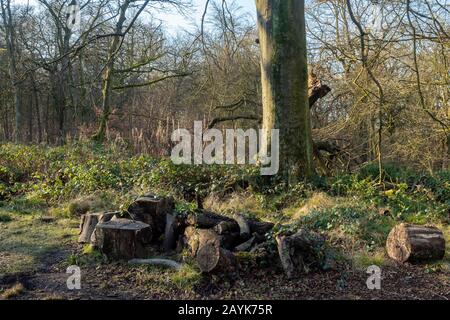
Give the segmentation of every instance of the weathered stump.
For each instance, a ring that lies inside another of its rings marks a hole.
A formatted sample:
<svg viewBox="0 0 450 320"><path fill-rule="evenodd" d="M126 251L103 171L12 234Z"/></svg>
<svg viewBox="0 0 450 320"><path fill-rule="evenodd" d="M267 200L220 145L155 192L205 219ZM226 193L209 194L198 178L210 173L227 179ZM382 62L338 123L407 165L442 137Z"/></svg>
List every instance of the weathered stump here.
<svg viewBox="0 0 450 320"><path fill-rule="evenodd" d="M278 251L283 268L288 278L290 279L298 277L304 273L308 273L313 268L320 268L322 264L322 248L325 243L325 238L316 233L302 229L301 228L296 234L290 236L280 235L277 236Z"/></svg>
<svg viewBox="0 0 450 320"><path fill-rule="evenodd" d="M171 198L162 198L150 195L146 195L135 200L128 208L128 212L133 220L143 222L151 226L152 228L153 237L155 240L165 233L166 219L166 214L172 214L174 207L174 200Z"/></svg>
<svg viewBox="0 0 450 320"><path fill-rule="evenodd" d="M386 247L388 255L394 260L402 263L409 262L417 262L439 260L443 258L445 254L445 240L442 232L438 229L434 227L426 227L403 223L394 227L387 238Z"/></svg>
<svg viewBox="0 0 450 320"><path fill-rule="evenodd" d="M78 241L80 243L87 243L91 242L91 238L94 232L95 228L98 223L107 222L113 218L115 214L114 212L108 212L104 213L88 213L81 216L80 229Z"/></svg>
<svg viewBox="0 0 450 320"><path fill-rule="evenodd" d="M145 247L152 239L152 230L149 225L139 221L134 221L126 219L117 219L112 221L97 224L95 229L96 245L109 259L124 259L129 260L135 258L141 258L145 257Z"/></svg>

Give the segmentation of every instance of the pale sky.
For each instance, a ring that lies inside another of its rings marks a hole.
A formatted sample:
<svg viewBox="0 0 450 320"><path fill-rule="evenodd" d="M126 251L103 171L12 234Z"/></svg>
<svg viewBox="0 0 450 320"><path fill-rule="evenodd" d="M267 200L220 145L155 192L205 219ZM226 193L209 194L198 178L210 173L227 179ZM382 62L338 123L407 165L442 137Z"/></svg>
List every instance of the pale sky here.
<svg viewBox="0 0 450 320"><path fill-rule="evenodd" d="M177 13L172 14L162 14L159 18L167 23L170 29L174 30L178 28L185 28L190 23ZM242 8L240 13L247 13L251 14L255 19L256 13L255 0L234 0ZM197 24L199 24L204 10L205 4L207 0L192 0L194 4L194 11L193 15L195 20ZM209 12L211 12L211 8L210 6Z"/></svg>
<svg viewBox="0 0 450 320"><path fill-rule="evenodd" d="M167 30L174 33L181 29L188 29L192 28L192 23L200 24L201 18L203 13L206 0L192 0L194 6L192 9L192 13L188 13L192 18L185 18L177 12L169 13L161 13L156 15L156 18L161 20L165 22L164 25L166 25ZM256 13L255 0L234 0L241 8L242 6L241 12L242 14L249 13L252 17L256 18ZM38 0L12 0L12 3L21 4L36 4ZM230 3L233 0L229 0ZM211 11L211 7L209 10Z"/></svg>

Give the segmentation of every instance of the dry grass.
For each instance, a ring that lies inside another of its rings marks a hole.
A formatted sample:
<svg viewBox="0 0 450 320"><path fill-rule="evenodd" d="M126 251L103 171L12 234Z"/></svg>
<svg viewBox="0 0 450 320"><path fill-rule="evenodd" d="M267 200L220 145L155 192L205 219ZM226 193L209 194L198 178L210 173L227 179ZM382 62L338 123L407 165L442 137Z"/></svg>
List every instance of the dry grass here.
<svg viewBox="0 0 450 320"><path fill-rule="evenodd" d="M311 197L307 199L305 204L293 214L293 219L296 220L308 214L313 210L329 209L335 207L339 203L339 199L333 198L322 192L314 193Z"/></svg>
<svg viewBox="0 0 450 320"><path fill-rule="evenodd" d="M257 198L254 195L246 193L234 193L229 196L225 198L221 198L213 194L209 196L205 199L204 204L205 208L214 212L229 213L241 213L250 212L257 215L263 215L265 212Z"/></svg>
<svg viewBox="0 0 450 320"><path fill-rule="evenodd" d="M5 290L1 295L2 299L9 299L14 298L18 296L25 290L24 286L20 283L16 283L13 287L10 288Z"/></svg>

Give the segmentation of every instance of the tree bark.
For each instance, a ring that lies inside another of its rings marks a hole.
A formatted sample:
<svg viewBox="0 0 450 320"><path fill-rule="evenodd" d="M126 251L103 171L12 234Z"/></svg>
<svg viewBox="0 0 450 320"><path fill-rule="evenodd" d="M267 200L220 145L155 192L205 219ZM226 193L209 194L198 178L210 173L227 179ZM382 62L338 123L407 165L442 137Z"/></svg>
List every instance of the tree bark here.
<svg viewBox="0 0 450 320"><path fill-rule="evenodd" d="M439 260L443 258L445 254L445 239L442 232L438 229L434 227L424 227L403 223L394 227L389 234L386 244L386 248L389 256L396 261L403 263L408 262L417 262Z"/></svg>
<svg viewBox="0 0 450 320"><path fill-rule="evenodd" d="M18 75L17 61L16 56L16 41L15 32L11 9L11 0L3 0L0 2L5 34L5 39L9 63L9 73L11 85L13 91L15 115L14 136L16 142L23 142L24 137L23 134L24 127L23 122L23 104L21 94L21 80Z"/></svg>
<svg viewBox="0 0 450 320"><path fill-rule="evenodd" d="M322 248L326 240L321 236L313 232L302 229L300 229L296 234L289 236L280 235L276 238L278 246L278 250L281 262L287 276L290 279L298 277L302 274L307 273L313 268L317 268L322 266L321 255L322 257Z"/></svg>
<svg viewBox="0 0 450 320"><path fill-rule="evenodd" d="M266 137L266 143L270 143L271 129L279 129L279 137L280 169L278 174L286 183L293 183L313 175L313 155L308 88L307 52L305 27L304 0L256 0L261 54L261 68L263 107L263 127Z"/></svg>

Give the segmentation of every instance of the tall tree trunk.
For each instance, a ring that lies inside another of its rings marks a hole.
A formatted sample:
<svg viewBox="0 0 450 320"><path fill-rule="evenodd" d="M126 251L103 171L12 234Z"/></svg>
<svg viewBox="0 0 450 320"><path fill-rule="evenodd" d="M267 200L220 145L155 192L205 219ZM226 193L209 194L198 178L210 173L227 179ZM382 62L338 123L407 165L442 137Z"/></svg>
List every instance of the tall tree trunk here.
<svg viewBox="0 0 450 320"><path fill-rule="evenodd" d="M279 129L280 145L280 168L279 175L285 182L294 183L302 179L312 176L314 172L312 156L313 156L308 89L307 50L305 25L304 0L256 0L261 54L261 68L263 107L263 127L269 141L272 129Z"/></svg>
<svg viewBox="0 0 450 320"><path fill-rule="evenodd" d="M100 142L104 142L106 135L107 124L111 111L110 98L111 100L111 88L113 77L115 57L119 48L121 39L122 31L126 17L126 12L130 4L131 0L126 0L120 8L120 15L115 28L115 34L116 34L113 38L108 51L108 55L106 65L104 69L102 85L102 114L100 118L99 126L98 130L94 136L93 135L93 140Z"/></svg>
<svg viewBox="0 0 450 320"><path fill-rule="evenodd" d="M20 143L24 139L23 134L23 110L20 86L20 81L18 74L16 56L15 37L13 21L11 10L11 5L10 0L1 0L0 2L3 21L5 32L5 38L9 63L9 74L14 97L15 119L15 141Z"/></svg>

